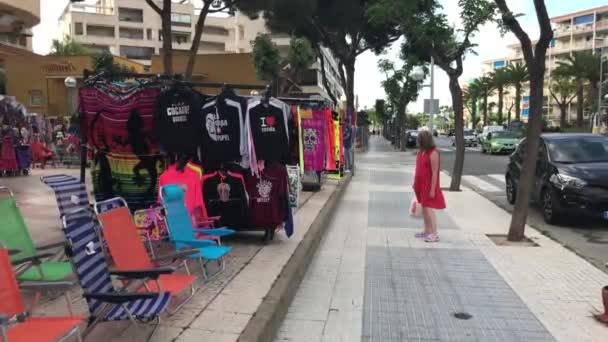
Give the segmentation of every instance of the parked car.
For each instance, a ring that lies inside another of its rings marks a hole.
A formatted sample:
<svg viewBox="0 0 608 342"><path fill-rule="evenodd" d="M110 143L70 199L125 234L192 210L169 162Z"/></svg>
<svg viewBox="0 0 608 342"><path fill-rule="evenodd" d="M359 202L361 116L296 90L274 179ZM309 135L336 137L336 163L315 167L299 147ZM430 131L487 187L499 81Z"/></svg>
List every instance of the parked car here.
<svg viewBox="0 0 608 342"><path fill-rule="evenodd" d="M488 133L481 143L481 150L483 154L487 152L491 154L498 153L512 153L516 148L518 144L520 139L517 135L512 132L508 131L493 131L495 132Z"/></svg>
<svg viewBox="0 0 608 342"><path fill-rule="evenodd" d="M465 146L474 146L474 147L478 145L478 141L474 131L470 130L464 130L464 134ZM452 142L452 146L456 146L456 138L454 134L451 138Z"/></svg>
<svg viewBox="0 0 608 342"><path fill-rule="evenodd" d="M416 130L410 130L406 131L406 146L409 147L416 147L417 143L418 131Z"/></svg>
<svg viewBox="0 0 608 342"><path fill-rule="evenodd" d="M541 205L543 217L546 222L552 224L557 223L567 215L582 215L602 218L608 220L608 137L589 134L556 134L542 134L539 148L537 165L532 190L532 200ZM508 201L513 204L517 197L517 188L525 155L526 141L524 140L519 145L516 151L511 156L505 177L506 181L506 192Z"/></svg>

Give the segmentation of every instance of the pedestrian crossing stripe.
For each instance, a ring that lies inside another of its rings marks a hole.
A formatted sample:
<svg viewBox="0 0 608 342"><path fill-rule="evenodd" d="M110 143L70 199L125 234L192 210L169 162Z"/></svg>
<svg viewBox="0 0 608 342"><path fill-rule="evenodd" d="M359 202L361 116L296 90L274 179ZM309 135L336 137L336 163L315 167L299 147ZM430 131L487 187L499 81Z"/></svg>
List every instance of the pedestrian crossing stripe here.
<svg viewBox="0 0 608 342"><path fill-rule="evenodd" d="M505 178L505 176L501 174L491 174L487 176L491 178L492 178L502 183L506 183Z"/></svg>
<svg viewBox="0 0 608 342"><path fill-rule="evenodd" d="M455 146L450 148L438 148L439 151L446 152L455 152L456 150ZM480 147L465 147L465 151L474 151L478 152L482 150L481 149Z"/></svg>
<svg viewBox="0 0 608 342"><path fill-rule="evenodd" d="M466 175L461 178L464 180L476 189L481 191L484 192L503 192L504 190L477 176Z"/></svg>

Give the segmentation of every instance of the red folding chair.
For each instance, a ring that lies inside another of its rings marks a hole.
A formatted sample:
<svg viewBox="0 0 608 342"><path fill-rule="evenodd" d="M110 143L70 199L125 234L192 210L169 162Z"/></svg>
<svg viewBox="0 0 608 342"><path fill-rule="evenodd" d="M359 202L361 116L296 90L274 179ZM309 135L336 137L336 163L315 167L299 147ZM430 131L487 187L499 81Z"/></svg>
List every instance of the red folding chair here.
<svg viewBox="0 0 608 342"><path fill-rule="evenodd" d="M76 334L79 341L81 341L79 326L83 322L85 318L76 316L54 317L34 317L30 316L26 309L11 263L8 250L0 247L0 336L3 342L28 342L32 341L41 342L52 342L65 339ZM22 290L39 290L43 288L47 289L51 288L58 289L57 284L51 284L43 282L35 283L26 283L21 284Z"/></svg>
<svg viewBox="0 0 608 342"><path fill-rule="evenodd" d="M98 219L102 227L102 234L116 268L120 271L148 270L158 268L163 261L181 260L187 274L176 273L174 268L167 274L163 274L156 280L149 280L142 285L139 291L154 292L170 292L173 298L181 295L189 290L190 294L170 311L171 315L177 311L192 298L196 290L194 285L197 277L190 274L184 257L197 252L193 250L180 252L151 259L141 238L124 199L117 198L108 200L115 203L122 202L123 206L110 209L105 212L99 212L99 209L105 207L103 202L96 203L95 208Z"/></svg>

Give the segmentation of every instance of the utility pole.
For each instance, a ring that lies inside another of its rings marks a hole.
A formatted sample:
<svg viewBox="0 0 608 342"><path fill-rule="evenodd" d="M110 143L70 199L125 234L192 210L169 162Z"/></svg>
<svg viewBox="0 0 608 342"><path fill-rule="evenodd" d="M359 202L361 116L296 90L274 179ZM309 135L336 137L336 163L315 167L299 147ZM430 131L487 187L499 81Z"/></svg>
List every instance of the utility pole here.
<svg viewBox="0 0 608 342"><path fill-rule="evenodd" d="M431 77L430 86L430 116L429 129L432 136L434 133L434 116L435 112L434 99L434 59L431 55L431 60L430 79Z"/></svg>

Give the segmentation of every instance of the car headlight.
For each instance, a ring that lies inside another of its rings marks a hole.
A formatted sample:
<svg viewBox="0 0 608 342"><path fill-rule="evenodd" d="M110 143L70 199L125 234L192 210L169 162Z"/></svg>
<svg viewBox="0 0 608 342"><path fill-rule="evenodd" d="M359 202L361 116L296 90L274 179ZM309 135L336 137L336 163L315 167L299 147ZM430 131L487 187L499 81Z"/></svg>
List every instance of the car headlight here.
<svg viewBox="0 0 608 342"><path fill-rule="evenodd" d="M496 147L500 146L500 144L496 142L492 142L491 145L492 147Z"/></svg>
<svg viewBox="0 0 608 342"><path fill-rule="evenodd" d="M583 187L588 184L584 180L564 174L555 174L551 176L550 181L555 185L561 188L562 190L567 187L579 189Z"/></svg>

